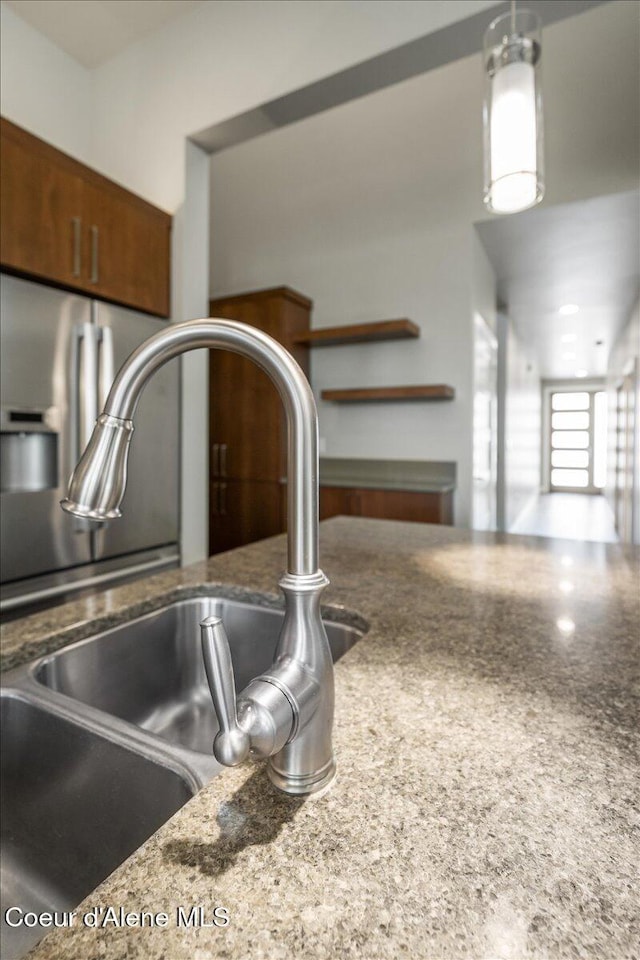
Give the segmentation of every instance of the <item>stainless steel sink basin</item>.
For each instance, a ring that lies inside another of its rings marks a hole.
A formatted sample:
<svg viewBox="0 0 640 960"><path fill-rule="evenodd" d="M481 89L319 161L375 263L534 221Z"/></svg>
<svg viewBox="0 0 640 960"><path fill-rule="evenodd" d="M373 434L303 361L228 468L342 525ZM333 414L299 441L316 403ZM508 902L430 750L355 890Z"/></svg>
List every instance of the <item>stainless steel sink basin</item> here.
<svg viewBox="0 0 640 960"><path fill-rule="evenodd" d="M14 905L24 912L70 911L186 802L195 792L195 785L156 758L141 753L14 690L6 690L1 693L2 845L2 957L18 958L48 932L45 927L9 926L5 921L5 911ZM16 922L19 916L14 910L9 917Z"/></svg>
<svg viewBox="0 0 640 960"><path fill-rule="evenodd" d="M211 756L212 742L218 728L202 661L199 621L214 614L223 618L231 648L237 691L271 665L283 617L283 611L222 598L203 597L181 601L72 645L40 662L34 670L35 680L52 690L135 725L183 748ZM340 658L362 635L361 631L343 624L324 621L334 661Z"/></svg>
<svg viewBox="0 0 640 960"><path fill-rule="evenodd" d="M23 912L70 911L222 768L211 755L212 741L218 729L202 661L199 623L205 616L222 615L228 633L238 689L271 665L284 611L223 598L205 597L179 601L3 674L0 701L2 737L2 958L19 958L48 931L40 926L8 926L5 921L6 908L17 905ZM342 656L367 630L324 621L334 660Z"/></svg>

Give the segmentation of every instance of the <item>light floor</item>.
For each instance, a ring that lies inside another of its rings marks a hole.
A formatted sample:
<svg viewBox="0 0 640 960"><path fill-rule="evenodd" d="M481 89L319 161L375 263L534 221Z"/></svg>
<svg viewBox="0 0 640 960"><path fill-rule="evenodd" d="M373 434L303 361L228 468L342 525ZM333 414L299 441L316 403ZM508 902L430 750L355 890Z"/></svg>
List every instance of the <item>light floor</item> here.
<svg viewBox="0 0 640 960"><path fill-rule="evenodd" d="M583 541L618 542L619 539L615 529L613 513L603 495L592 495L576 493L549 493L541 495L526 508L510 532L548 537L566 538Z"/></svg>

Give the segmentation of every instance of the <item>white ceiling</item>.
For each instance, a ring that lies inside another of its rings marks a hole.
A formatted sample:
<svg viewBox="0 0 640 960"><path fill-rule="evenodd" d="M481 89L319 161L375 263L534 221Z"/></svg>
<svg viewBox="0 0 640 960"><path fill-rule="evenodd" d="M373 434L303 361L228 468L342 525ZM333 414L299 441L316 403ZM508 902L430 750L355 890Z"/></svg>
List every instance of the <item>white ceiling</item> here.
<svg viewBox="0 0 640 960"><path fill-rule="evenodd" d="M200 4L201 0L106 0L4 0L23 20L52 40L59 47L87 68L94 68L169 21L187 13Z"/></svg>
<svg viewBox="0 0 640 960"><path fill-rule="evenodd" d="M605 376L608 355L620 330L628 319L640 287L640 193L633 191L539 209L475 225L497 275L499 301L504 304L521 338L535 353L542 378L555 379L574 378L576 370L585 370L590 377ZM559 308L566 304L577 304L580 312L567 316L559 315ZM562 342L562 336L577 338L570 342Z"/></svg>
<svg viewBox="0 0 640 960"><path fill-rule="evenodd" d="M250 6L242 0L2 0L19 16L87 68L97 67L163 25L188 13L202 3L215 3L228 11L230 6L238 19L251 16ZM338 4L349 6L349 17L357 21L365 35L379 33L393 46L495 6L496 0L416 0L315 0L315 4L326 4L328 17ZM349 42L349 36L337 35L331 41L338 47ZM280 0L281 4L304 4L309 0Z"/></svg>

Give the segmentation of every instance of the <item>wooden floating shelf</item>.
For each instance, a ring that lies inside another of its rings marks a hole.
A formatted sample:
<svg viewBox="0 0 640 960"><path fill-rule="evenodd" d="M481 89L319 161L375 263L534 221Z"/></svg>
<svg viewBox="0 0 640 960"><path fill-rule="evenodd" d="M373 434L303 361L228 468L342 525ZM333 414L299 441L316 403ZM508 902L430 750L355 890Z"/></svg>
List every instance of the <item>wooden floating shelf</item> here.
<svg viewBox="0 0 640 960"><path fill-rule="evenodd" d="M312 347L317 346L328 346L376 341L412 338L420 337L420 328L414 323L407 319L394 319L363 324L321 328L309 331L294 338L294 342L300 344L307 344Z"/></svg>
<svg viewBox="0 0 640 960"><path fill-rule="evenodd" d="M400 401L417 400L437 401L442 400L453 400L455 396L455 388L442 384L434 385L421 385L398 387L335 389L321 391L321 399L329 401L342 402Z"/></svg>

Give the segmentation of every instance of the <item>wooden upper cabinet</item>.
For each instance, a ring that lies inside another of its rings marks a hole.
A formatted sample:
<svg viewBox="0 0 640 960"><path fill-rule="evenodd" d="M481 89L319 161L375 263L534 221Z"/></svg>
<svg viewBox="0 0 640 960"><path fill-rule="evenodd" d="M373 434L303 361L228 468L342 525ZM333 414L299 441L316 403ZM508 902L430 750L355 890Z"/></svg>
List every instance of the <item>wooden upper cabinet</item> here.
<svg viewBox="0 0 640 960"><path fill-rule="evenodd" d="M170 311L170 293L169 274L171 218L136 198L137 203L120 194L119 187L113 190L85 182L83 210L86 221L84 240L83 258L89 278L89 291L100 297L117 301L152 313L168 316Z"/></svg>
<svg viewBox="0 0 640 960"><path fill-rule="evenodd" d="M3 268L161 316L168 316L170 311L170 248L171 216L6 120L0 122L1 181L0 262Z"/></svg>
<svg viewBox="0 0 640 960"><path fill-rule="evenodd" d="M82 179L54 163L44 154L35 150L28 140L11 135L13 126L2 120L0 143L1 209L0 232L0 257L1 265L39 277L55 279L62 283L76 285L81 281L81 233Z"/></svg>

